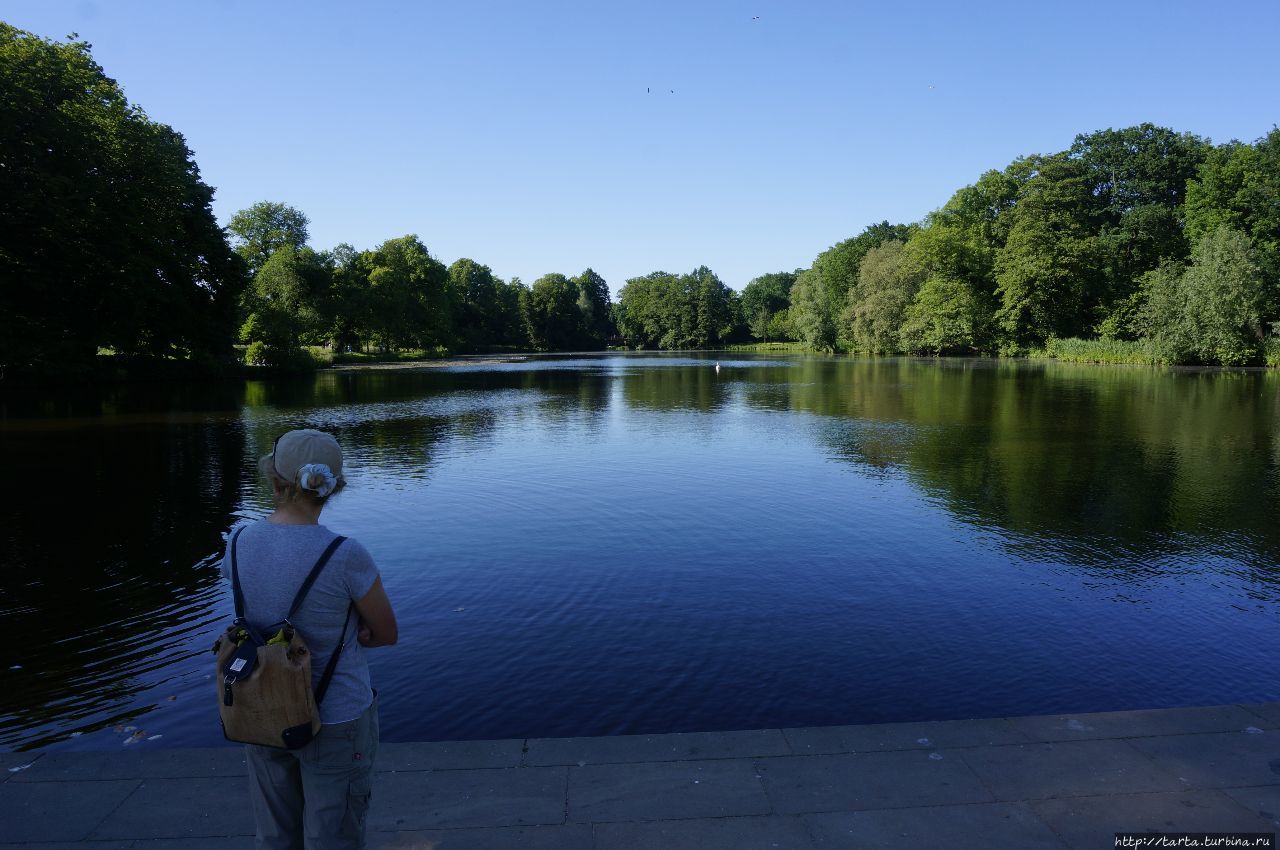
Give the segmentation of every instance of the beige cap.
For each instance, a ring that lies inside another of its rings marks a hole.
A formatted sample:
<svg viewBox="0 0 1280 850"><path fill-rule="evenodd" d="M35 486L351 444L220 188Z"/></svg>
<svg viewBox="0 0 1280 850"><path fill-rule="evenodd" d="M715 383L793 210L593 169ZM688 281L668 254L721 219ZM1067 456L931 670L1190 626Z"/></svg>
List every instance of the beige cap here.
<svg viewBox="0 0 1280 850"><path fill-rule="evenodd" d="M277 476L290 483L296 483L300 468L310 464L325 464L336 478L342 479L342 451L336 439L331 434L311 429L288 431L277 439L272 452L267 456Z"/></svg>

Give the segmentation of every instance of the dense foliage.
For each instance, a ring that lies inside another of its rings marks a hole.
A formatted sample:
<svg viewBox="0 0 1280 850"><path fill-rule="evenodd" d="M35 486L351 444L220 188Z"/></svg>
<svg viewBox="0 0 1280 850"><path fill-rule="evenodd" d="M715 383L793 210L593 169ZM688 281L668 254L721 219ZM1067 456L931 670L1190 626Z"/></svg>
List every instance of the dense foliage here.
<svg viewBox="0 0 1280 850"><path fill-rule="evenodd" d="M244 279L240 263L231 252L211 210L212 190L204 184L182 136L129 103L118 85L93 60L86 42L54 43L0 22L0 308L6 319L0 342L0 371L75 369L92 363L100 348L148 358L207 359L227 351L235 330L237 301Z"/></svg>
<svg viewBox="0 0 1280 850"><path fill-rule="evenodd" d="M1071 353L1072 359L1237 365L1270 362L1276 346L1269 335L1280 318L1280 128L1253 144L1233 142L1216 147L1199 137L1145 124L1079 135L1067 151L1019 158L1002 171L987 172L914 228L879 224L819 255L797 278L786 307L791 335L816 349L921 354Z"/></svg>

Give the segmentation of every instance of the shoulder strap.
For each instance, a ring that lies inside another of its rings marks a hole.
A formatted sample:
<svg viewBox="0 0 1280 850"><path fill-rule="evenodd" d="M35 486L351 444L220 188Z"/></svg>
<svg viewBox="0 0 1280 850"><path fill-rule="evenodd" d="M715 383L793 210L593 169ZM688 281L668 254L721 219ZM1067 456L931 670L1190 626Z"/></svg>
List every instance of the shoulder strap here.
<svg viewBox="0 0 1280 850"><path fill-rule="evenodd" d="M285 619L292 619L302 604L307 594L335 551L347 538L339 535L326 548L314 566L298 591L287 614Z"/></svg>
<svg viewBox="0 0 1280 850"><path fill-rule="evenodd" d="M346 634L354 604L350 603L348 608L346 620L344 622L339 642L328 662L320 680L315 689L315 698L317 705L321 704L336 668L338 660L346 642Z"/></svg>
<svg viewBox="0 0 1280 850"><path fill-rule="evenodd" d="M234 608L237 620L241 621L245 619L243 594L238 575L238 569L236 555L236 543L240 534L243 530L244 525L232 535L229 547L229 551L231 563L231 573L233 593Z"/></svg>
<svg viewBox="0 0 1280 850"><path fill-rule="evenodd" d="M310 589L336 550L347 538L343 536L337 536L324 551L296 595L287 617L291 619L301 605ZM337 663L346 641L346 634L354 604L349 604L338 642L315 689L315 698L317 705L321 703L336 669Z"/></svg>

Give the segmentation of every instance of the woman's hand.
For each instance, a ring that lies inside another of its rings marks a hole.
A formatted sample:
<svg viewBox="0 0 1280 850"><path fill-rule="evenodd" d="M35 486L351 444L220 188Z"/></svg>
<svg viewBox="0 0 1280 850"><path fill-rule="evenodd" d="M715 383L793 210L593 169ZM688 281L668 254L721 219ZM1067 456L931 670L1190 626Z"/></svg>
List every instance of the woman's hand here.
<svg viewBox="0 0 1280 850"><path fill-rule="evenodd" d="M372 633L369 627L361 621L358 625L357 638L359 643L364 646L369 646L372 639Z"/></svg>

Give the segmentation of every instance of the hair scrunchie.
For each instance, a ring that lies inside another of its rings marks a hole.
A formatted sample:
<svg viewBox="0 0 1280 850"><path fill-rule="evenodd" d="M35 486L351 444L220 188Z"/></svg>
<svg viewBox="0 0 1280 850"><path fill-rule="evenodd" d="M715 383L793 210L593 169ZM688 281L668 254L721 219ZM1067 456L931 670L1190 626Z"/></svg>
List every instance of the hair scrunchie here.
<svg viewBox="0 0 1280 850"><path fill-rule="evenodd" d="M322 463L304 464L298 471L298 484L303 489L315 493L318 497L323 498L330 494L336 487L337 479L327 465ZM319 475L323 480L316 486L309 486L309 483L314 475Z"/></svg>

